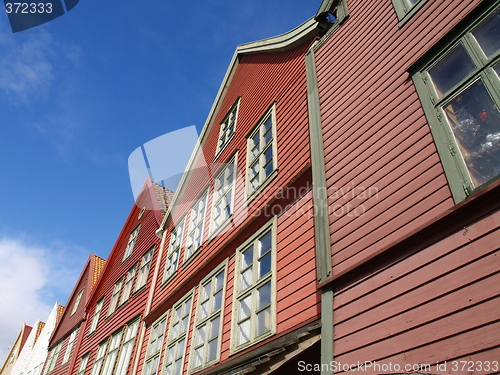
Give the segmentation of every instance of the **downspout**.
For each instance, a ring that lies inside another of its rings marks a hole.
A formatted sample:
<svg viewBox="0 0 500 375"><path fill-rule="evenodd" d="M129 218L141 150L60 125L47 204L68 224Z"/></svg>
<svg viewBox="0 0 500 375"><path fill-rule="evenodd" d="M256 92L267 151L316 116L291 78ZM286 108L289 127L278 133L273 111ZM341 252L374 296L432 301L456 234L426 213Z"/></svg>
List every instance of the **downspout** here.
<svg viewBox="0 0 500 375"><path fill-rule="evenodd" d="M330 247L330 241L326 176L320 107L314 50L318 43L317 40L309 49L305 57L307 84L308 112L309 122L312 174L312 182L314 213L314 222L317 278L318 284L332 276L332 267ZM334 332L333 315L333 288L330 284L323 287L321 291L321 375L331 375L332 371L329 365L334 360L333 347Z"/></svg>

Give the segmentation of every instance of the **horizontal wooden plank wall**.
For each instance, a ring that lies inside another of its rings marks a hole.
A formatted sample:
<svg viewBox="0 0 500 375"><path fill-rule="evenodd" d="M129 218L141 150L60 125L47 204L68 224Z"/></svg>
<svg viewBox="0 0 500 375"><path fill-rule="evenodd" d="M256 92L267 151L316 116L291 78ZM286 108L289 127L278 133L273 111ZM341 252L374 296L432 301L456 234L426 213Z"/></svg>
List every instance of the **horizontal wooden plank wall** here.
<svg viewBox="0 0 500 375"><path fill-rule="evenodd" d="M368 2L357 0L349 0L348 5L350 16L315 53L316 58L330 209L329 213L333 272L338 273L361 261L367 256L404 236L422 224L450 208L454 203L425 117L413 84L407 70L421 55L438 41L480 1L473 0L453 2L453 6L439 2L427 1L401 29L391 1Z"/></svg>
<svg viewBox="0 0 500 375"><path fill-rule="evenodd" d="M342 363L353 363L369 361L404 364L432 364L463 360L478 361L482 360L497 361L500 350L500 328L498 312L500 308L500 211L478 221L429 247L350 285L335 291L335 360ZM495 371L480 371L476 370L473 374L487 374ZM433 366L431 373L450 373L437 371ZM466 371L459 371L454 374L471 373ZM448 363L448 372L452 364Z"/></svg>

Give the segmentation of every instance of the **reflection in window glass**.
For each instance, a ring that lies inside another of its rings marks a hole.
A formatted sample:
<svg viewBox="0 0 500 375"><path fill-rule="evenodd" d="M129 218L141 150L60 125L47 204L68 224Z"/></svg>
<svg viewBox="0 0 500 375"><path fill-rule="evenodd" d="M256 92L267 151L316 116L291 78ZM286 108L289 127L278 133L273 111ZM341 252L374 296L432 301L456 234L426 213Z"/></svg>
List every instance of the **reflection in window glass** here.
<svg viewBox="0 0 500 375"><path fill-rule="evenodd" d="M428 71L432 79L437 92L441 96L452 88L474 71L475 67L470 57L465 50L463 46L460 44L453 49L432 68Z"/></svg>
<svg viewBox="0 0 500 375"><path fill-rule="evenodd" d="M500 48L500 10L498 10L478 27L472 33L483 50L486 56L489 57L493 56Z"/></svg>
<svg viewBox="0 0 500 375"><path fill-rule="evenodd" d="M454 98L443 107L456 139L468 170L476 187L486 182L500 173L500 113L482 81L478 80Z"/></svg>

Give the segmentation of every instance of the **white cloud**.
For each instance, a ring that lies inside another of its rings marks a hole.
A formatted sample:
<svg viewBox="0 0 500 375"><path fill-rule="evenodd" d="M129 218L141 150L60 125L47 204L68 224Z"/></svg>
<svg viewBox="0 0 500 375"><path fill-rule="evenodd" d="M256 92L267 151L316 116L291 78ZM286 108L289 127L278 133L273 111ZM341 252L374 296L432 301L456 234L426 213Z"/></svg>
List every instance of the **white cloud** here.
<svg viewBox="0 0 500 375"><path fill-rule="evenodd" d="M8 354L8 346L12 345L23 324L33 325L37 319L45 321L56 301L65 304L81 271L88 252L74 246L67 246L59 242L52 243L49 249L34 245L23 239L18 239L3 237L0 242L0 366Z"/></svg>

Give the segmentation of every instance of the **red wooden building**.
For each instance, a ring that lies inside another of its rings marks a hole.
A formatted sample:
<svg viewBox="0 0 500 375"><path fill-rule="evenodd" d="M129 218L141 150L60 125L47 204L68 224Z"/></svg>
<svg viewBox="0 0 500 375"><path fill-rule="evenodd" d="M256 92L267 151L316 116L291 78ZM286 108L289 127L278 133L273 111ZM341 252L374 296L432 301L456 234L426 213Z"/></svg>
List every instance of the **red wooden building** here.
<svg viewBox="0 0 500 375"><path fill-rule="evenodd" d="M51 335L48 348L49 352L43 368L42 374L63 375L70 375L74 366L78 349L83 338L84 326L86 315L85 306L104 266L105 260L93 254L91 254L85 265L77 282L72 292L57 324Z"/></svg>
<svg viewBox="0 0 500 375"><path fill-rule="evenodd" d="M81 329L82 340L73 358L75 366L71 370L72 374L85 375L123 375L131 372L137 364L132 359L142 335L141 322L148 298L152 277L151 268L155 267L160 240L155 234L163 218L169 197L166 190L148 179L130 213L98 279L85 305L86 311L86 320Z"/></svg>
<svg viewBox="0 0 500 375"><path fill-rule="evenodd" d="M315 205L323 212L317 212L316 248L318 264L318 284L323 297L322 365L334 362L336 368L323 368L325 374L334 371L360 372L358 365L366 362L366 373L492 374L500 372L500 277L500 212L499 187L500 161L500 42L500 2L469 0L452 1L406 0L378 1L346 0L336 1L324 0L317 15L344 9L346 17L338 19L327 34L312 46L307 59L310 119L312 137L313 171Z"/></svg>

